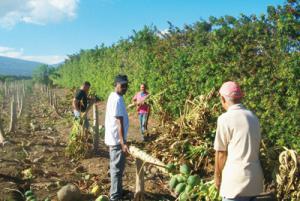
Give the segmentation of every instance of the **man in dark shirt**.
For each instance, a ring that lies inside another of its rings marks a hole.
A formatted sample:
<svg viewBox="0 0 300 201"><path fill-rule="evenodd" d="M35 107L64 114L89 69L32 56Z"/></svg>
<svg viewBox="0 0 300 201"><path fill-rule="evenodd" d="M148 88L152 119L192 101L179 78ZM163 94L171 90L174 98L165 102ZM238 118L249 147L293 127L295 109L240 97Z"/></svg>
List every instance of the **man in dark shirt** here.
<svg viewBox="0 0 300 201"><path fill-rule="evenodd" d="M84 82L80 89L76 94L74 99L73 100L73 104L74 114L75 118L80 118L80 114L81 112L85 112L87 108L88 102L88 95L91 84L90 83L86 81L87 82ZM88 125L85 125L85 127L88 127Z"/></svg>

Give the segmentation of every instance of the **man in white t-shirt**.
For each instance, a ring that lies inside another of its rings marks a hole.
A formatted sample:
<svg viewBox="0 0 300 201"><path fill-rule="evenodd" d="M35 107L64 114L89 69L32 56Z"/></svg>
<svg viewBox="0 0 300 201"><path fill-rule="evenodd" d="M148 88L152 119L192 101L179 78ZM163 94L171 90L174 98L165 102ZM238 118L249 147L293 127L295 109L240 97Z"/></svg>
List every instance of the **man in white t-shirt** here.
<svg viewBox="0 0 300 201"><path fill-rule="evenodd" d="M128 114L126 110L126 106L124 101L123 96L126 92L128 87L128 80L126 75L118 75L115 79L114 86L115 84L115 91L110 94L107 102L105 120L105 144L109 146L110 158L110 175L111 179L110 198L111 201L122 199L122 195L123 191L122 186L122 181L123 173L125 168L126 156L129 152L128 147L126 143L127 139L127 134L129 125L129 121Z"/></svg>
<svg viewBox="0 0 300 201"><path fill-rule="evenodd" d="M216 150L215 159L215 185L220 191L223 201L255 201L257 195L263 192L263 175L259 157L259 153L261 137L261 132L258 118L250 111L245 108L241 103L241 101L243 94L238 84L234 82L230 81L223 84L219 92L222 105L226 112L221 115L218 119L216 135L214 145L214 149Z"/></svg>

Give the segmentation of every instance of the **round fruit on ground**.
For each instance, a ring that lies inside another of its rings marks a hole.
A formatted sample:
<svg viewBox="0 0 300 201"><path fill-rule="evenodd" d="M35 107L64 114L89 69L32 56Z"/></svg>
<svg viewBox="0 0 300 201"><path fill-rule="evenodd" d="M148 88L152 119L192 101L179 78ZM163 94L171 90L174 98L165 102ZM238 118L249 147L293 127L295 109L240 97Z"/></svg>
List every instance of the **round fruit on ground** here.
<svg viewBox="0 0 300 201"><path fill-rule="evenodd" d="M189 200L189 196L188 193L184 192L182 193L181 193L179 197L179 201L185 201Z"/></svg>
<svg viewBox="0 0 300 201"><path fill-rule="evenodd" d="M177 179L178 183L182 183L186 181L186 177L185 177L182 175L177 175Z"/></svg>
<svg viewBox="0 0 300 201"><path fill-rule="evenodd" d="M173 176L169 182L169 185L171 189L174 189L178 183L177 177L175 176Z"/></svg>
<svg viewBox="0 0 300 201"><path fill-rule="evenodd" d="M190 174L190 170L191 171L188 165L184 164L180 166L180 173L187 175Z"/></svg>
<svg viewBox="0 0 300 201"><path fill-rule="evenodd" d="M187 183L193 187L199 184L200 182L200 177L197 175L192 175L188 177Z"/></svg>
<svg viewBox="0 0 300 201"><path fill-rule="evenodd" d="M193 189L193 186L192 186L188 184L187 186L186 184L185 192L188 193Z"/></svg>
<svg viewBox="0 0 300 201"><path fill-rule="evenodd" d="M170 164L167 164L166 169L169 171L167 172L172 172L176 170L176 166L172 163L168 163Z"/></svg>
<svg viewBox="0 0 300 201"><path fill-rule="evenodd" d="M177 184L177 185L175 189L175 193L179 194L183 192L185 190L186 184L184 183L181 183Z"/></svg>
<svg viewBox="0 0 300 201"><path fill-rule="evenodd" d="M98 197L95 201L109 201L109 199L106 195L102 195Z"/></svg>

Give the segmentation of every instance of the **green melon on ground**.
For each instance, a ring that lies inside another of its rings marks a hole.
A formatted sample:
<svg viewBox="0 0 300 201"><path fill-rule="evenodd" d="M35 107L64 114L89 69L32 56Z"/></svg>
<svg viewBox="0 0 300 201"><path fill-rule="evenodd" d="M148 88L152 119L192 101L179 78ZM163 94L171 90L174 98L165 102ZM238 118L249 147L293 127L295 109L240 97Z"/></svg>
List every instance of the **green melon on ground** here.
<svg viewBox="0 0 300 201"><path fill-rule="evenodd" d="M173 172L177 169L176 168L175 164L171 163L170 163L168 164L167 164L166 168L168 172Z"/></svg>
<svg viewBox="0 0 300 201"><path fill-rule="evenodd" d="M193 188L193 186L192 186L188 184L189 185L186 185L185 191L186 193L190 192Z"/></svg>
<svg viewBox="0 0 300 201"><path fill-rule="evenodd" d="M182 183L186 181L186 177L185 177L182 175L177 175L177 179L178 183Z"/></svg>
<svg viewBox="0 0 300 201"><path fill-rule="evenodd" d="M109 201L109 198L107 196L103 195L99 196L95 201Z"/></svg>
<svg viewBox="0 0 300 201"><path fill-rule="evenodd" d="M188 165L184 164L180 166L180 173L187 175L189 175L191 171Z"/></svg>
<svg viewBox="0 0 300 201"><path fill-rule="evenodd" d="M182 193L181 193L179 197L179 201L187 201L189 198L188 193L184 192Z"/></svg>
<svg viewBox="0 0 300 201"><path fill-rule="evenodd" d="M178 183L177 177L175 176L173 176L169 182L169 185L171 189L174 189Z"/></svg>
<svg viewBox="0 0 300 201"><path fill-rule="evenodd" d="M184 183L181 183L177 184L177 185L175 189L175 193L179 194L183 192L185 190L186 184Z"/></svg>
<svg viewBox="0 0 300 201"><path fill-rule="evenodd" d="M193 187L199 184L200 182L200 177L197 175L192 175L188 177L187 183Z"/></svg>

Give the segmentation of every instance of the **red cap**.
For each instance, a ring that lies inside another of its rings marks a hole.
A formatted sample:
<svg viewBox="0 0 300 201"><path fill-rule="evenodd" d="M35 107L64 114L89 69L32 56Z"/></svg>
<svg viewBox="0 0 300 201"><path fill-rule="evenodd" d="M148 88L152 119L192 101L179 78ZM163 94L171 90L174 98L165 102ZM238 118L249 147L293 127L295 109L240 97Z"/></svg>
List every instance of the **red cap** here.
<svg viewBox="0 0 300 201"><path fill-rule="evenodd" d="M219 91L220 95L221 95L225 97L234 98L242 98L244 95L240 88L240 87L238 83L231 81L230 81L223 83L223 84L220 89Z"/></svg>

